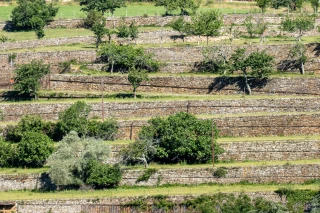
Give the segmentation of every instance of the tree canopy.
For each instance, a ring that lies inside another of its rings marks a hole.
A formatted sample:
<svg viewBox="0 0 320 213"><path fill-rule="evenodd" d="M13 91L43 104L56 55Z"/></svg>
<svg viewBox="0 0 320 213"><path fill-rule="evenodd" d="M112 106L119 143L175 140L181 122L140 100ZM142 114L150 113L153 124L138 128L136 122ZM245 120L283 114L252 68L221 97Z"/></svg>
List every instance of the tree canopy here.
<svg viewBox="0 0 320 213"><path fill-rule="evenodd" d="M287 16L286 18L281 21L281 26L283 31L292 32L298 32L297 40L300 42L302 37L305 32L310 30L314 28L314 19L312 15L310 15L304 14L306 15L301 15L293 17L291 17Z"/></svg>
<svg viewBox="0 0 320 213"><path fill-rule="evenodd" d="M146 70L144 70L132 68L132 69L129 70L128 76L128 80L131 84L133 88L134 99L135 97L136 99L136 91L137 89L143 81L147 81L148 79L148 75Z"/></svg>
<svg viewBox="0 0 320 213"><path fill-rule="evenodd" d="M33 94L36 100L38 99L37 93L40 87L40 80L42 77L50 72L49 65L46 65L41 61L32 60L31 63L22 65L15 70L15 80L14 89L19 91L20 94L29 94L27 95Z"/></svg>
<svg viewBox="0 0 320 213"><path fill-rule="evenodd" d="M125 6L125 0L80 0L80 6L85 6L80 10L86 11L95 10L100 12L103 14L108 11L110 11L113 15L116 8L119 8Z"/></svg>
<svg viewBox="0 0 320 213"><path fill-rule="evenodd" d="M172 13L173 10L180 9L180 15L187 15L194 14L199 7L200 5L200 1L196 0L156 0L156 6L161 6L165 7L167 15Z"/></svg>
<svg viewBox="0 0 320 213"><path fill-rule="evenodd" d="M11 17L12 18L12 22L16 28L20 29L33 30L35 31L38 38L40 38L44 37L44 33L43 29L46 24L57 14L58 10L58 8L53 6L52 4L47 5L45 0L18 0L17 2L18 6L13 9Z"/></svg>
<svg viewBox="0 0 320 213"><path fill-rule="evenodd" d="M192 164L193 163L205 163L210 161L212 156L212 120L201 120L190 114L183 112L182 112L172 115L166 118L157 117L148 121L149 125L143 127L139 133L139 137L135 143L135 145L131 145L131 150L123 155L130 159L129 155L133 156L133 160L146 158L146 160L161 163L179 163L184 162ZM218 132L216 128L214 128L215 140L215 159L218 155L224 151L216 143ZM135 146L140 147L138 150ZM132 152L132 150L136 150L136 152Z"/></svg>

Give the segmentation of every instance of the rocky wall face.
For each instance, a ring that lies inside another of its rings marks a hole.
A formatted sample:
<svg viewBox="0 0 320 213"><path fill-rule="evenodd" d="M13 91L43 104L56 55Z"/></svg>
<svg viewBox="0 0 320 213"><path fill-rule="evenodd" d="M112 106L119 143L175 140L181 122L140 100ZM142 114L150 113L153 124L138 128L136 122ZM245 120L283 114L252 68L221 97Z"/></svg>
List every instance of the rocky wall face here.
<svg viewBox="0 0 320 213"><path fill-rule="evenodd" d="M248 137L271 136L278 136L301 135L320 135L320 114L302 114L280 115L251 116L224 117L222 116L219 118L214 118L221 137L227 136L230 137ZM128 121L119 121L119 132L117 138L122 139L133 139L137 137L138 133L143 126L148 125L146 120L138 120L132 121L126 120Z"/></svg>
<svg viewBox="0 0 320 213"><path fill-rule="evenodd" d="M101 117L103 113L106 118L127 119L132 117L141 118L147 118L161 116L171 115L181 111L191 113L195 115L199 114L216 115L220 114L222 116L228 114L257 113L262 112L266 113L281 112L316 112L320 111L320 98L315 97L307 98L278 98L275 99L271 98L260 99L248 98L250 99L240 98L236 99L208 100L192 100L188 101L184 100L180 101L154 101L132 102L104 102L104 111L102 114L102 102L90 103L92 110L90 116L93 117ZM38 103L0 104L0 110L3 111L4 117L4 121L19 121L23 115L38 115L47 120L57 120L59 112L64 110L71 106L72 102L64 103L56 103Z"/></svg>
<svg viewBox="0 0 320 213"><path fill-rule="evenodd" d="M137 178L144 173L144 170L124 170L120 185L124 185L153 186L167 184L183 184L192 185L204 183L222 183L226 184L231 183L238 183L245 180L251 183L267 183L271 182L282 183L302 183L308 180L320 178L320 164L314 164L292 165L287 165L258 166L230 167L226 168L227 173L225 177L218 177L214 176L215 169L211 168L173 169L161 169L151 176L148 181L143 181L136 183ZM18 175L0 175L1 182L0 189L1 191L10 190L25 190L40 189L42 185L48 184L49 179L43 179L41 180L39 175L26 175L22 177Z"/></svg>
<svg viewBox="0 0 320 213"><path fill-rule="evenodd" d="M242 94L245 89L244 87L239 87L243 81L241 77L237 78L218 77L190 76L181 76L177 77L171 76L165 76L161 77L150 77L148 82L143 82L137 90L139 92L164 93L171 94L210 94L215 95ZM91 76L52 75L51 74L50 85L50 89L58 91L102 91L101 80L103 83L103 90L106 92L128 92L132 91L132 86L128 81L126 76L107 76L103 77ZM305 77L301 78L297 77L276 77L263 81L256 81L253 79L249 79L249 84L251 84L252 94L260 94L297 95L320 95L320 78L314 77Z"/></svg>

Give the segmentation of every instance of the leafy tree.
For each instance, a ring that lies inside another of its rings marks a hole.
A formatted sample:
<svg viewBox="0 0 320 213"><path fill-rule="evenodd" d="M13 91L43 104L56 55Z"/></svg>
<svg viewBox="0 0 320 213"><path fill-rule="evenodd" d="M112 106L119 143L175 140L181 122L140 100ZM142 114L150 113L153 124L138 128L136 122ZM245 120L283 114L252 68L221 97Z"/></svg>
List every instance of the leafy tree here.
<svg viewBox="0 0 320 213"><path fill-rule="evenodd" d="M133 88L134 99L135 98L136 100L136 91L139 86L140 86L143 81L147 81L148 79L148 75L146 70L139 69L133 68L129 70L128 76L128 80L131 84Z"/></svg>
<svg viewBox="0 0 320 213"><path fill-rule="evenodd" d="M133 40L137 38L138 38L139 30L138 32L138 27L135 23L134 20L129 26L129 34L131 39Z"/></svg>
<svg viewBox="0 0 320 213"><path fill-rule="evenodd" d="M43 37L44 37L44 33L43 29L46 24L57 14L58 10L59 9L55 7L54 8L52 4L47 5L45 0L18 0L17 2L18 6L13 9L11 17L12 18L12 22L16 28L21 29L33 30L37 33L36 34L39 39Z"/></svg>
<svg viewBox="0 0 320 213"><path fill-rule="evenodd" d="M289 0L271 0L271 4L270 2L271 7L275 9L279 9L281 7L286 7L290 6L291 1Z"/></svg>
<svg viewBox="0 0 320 213"><path fill-rule="evenodd" d="M102 41L102 39L108 32L107 33L108 29L104 27L106 26L105 25L106 19L103 17L101 17L101 19L94 23L94 24L91 29L93 32L96 38L96 47L97 49Z"/></svg>
<svg viewBox="0 0 320 213"><path fill-rule="evenodd" d="M37 100L38 98L37 93L40 87L40 79L50 72L49 65L46 65L41 61L32 60L31 63L22 65L15 70L15 80L14 89L18 90L20 94L33 94L35 99Z"/></svg>
<svg viewBox="0 0 320 213"><path fill-rule="evenodd" d="M195 163L204 163L211 160L212 148L211 146L212 142L212 120L201 120L190 114L181 112L166 118L157 117L148 121L149 126L144 126L139 133L139 139L144 140L157 141L156 151L151 161L162 163L176 163L180 162ZM223 150L216 143L215 145L215 159ZM217 139L218 133L215 127L215 140Z"/></svg>
<svg viewBox="0 0 320 213"><path fill-rule="evenodd" d="M129 37L133 40L138 37L138 27L133 20L129 26L125 23L125 19L123 18L121 22L117 28L118 32L117 33L117 37L122 38L129 38Z"/></svg>
<svg viewBox="0 0 320 213"><path fill-rule="evenodd" d="M206 36L207 38L207 47L208 45L209 36L210 37L219 35L219 29L222 27L223 23L223 18L221 14L218 10L207 10L209 11L201 12L195 16L191 17L192 21L190 32L191 30L191 34L200 36L201 35Z"/></svg>
<svg viewBox="0 0 320 213"><path fill-rule="evenodd" d="M229 60L229 65L228 74L232 74L235 72L239 71L241 72L244 79L247 90L249 95L251 94L251 89L249 84L248 79L249 76L260 79L263 78L268 77L268 75L272 72L274 61L274 57L266 54L265 51L259 52L254 52L250 54L246 57L245 54L245 49L243 48L239 48L235 50L235 51L231 56Z"/></svg>
<svg viewBox="0 0 320 213"><path fill-rule="evenodd" d="M244 22L244 26L246 27L247 33L248 33L250 38L253 38L255 33L255 26L253 22L252 23L253 18L252 16L248 16L248 18L247 16Z"/></svg>
<svg viewBox="0 0 320 213"><path fill-rule="evenodd" d="M281 26L283 31L292 32L297 32L299 33L297 39L300 43L301 39L301 38L305 32L310 30L314 28L314 21L312 16L306 15L299 15L301 16L296 16L292 18L288 16L284 19L281 22Z"/></svg>
<svg viewBox="0 0 320 213"><path fill-rule="evenodd" d="M20 142L25 132L28 131L36 132L41 133L48 135L52 135L53 128L51 123L47 122L44 122L40 116L38 115L24 115L16 126L10 126L6 128L5 136L7 141L16 142Z"/></svg>
<svg viewBox="0 0 320 213"><path fill-rule="evenodd" d="M16 145L14 144L9 143L4 141L4 140L1 136L0 139L0 145L1 149L0 150L0 167L12 167L17 165L16 161L17 155Z"/></svg>
<svg viewBox="0 0 320 213"><path fill-rule="evenodd" d="M270 5L271 1L272 0L255 0L257 4L257 6L261 9L262 13L265 13L266 11L267 6Z"/></svg>
<svg viewBox="0 0 320 213"><path fill-rule="evenodd" d="M91 10L87 12L86 18L83 19L84 28L85 27L91 29L93 25L97 22L100 22L104 16L103 17L102 13L96 10Z"/></svg>
<svg viewBox="0 0 320 213"><path fill-rule="evenodd" d="M312 7L314 11L314 13L317 13L318 11L319 5L319 3L320 5L319 0L309 0L309 2L310 2Z"/></svg>
<svg viewBox="0 0 320 213"><path fill-rule="evenodd" d="M125 0L80 0L80 6L85 6L80 10L86 11L95 10L101 12L104 16L104 14L106 11L110 11L112 14L113 15L116 8L120 8L125 6Z"/></svg>
<svg viewBox="0 0 320 213"><path fill-rule="evenodd" d="M264 19L259 19L259 20L256 27L256 32L260 37L260 44L264 42L265 38L265 31L267 30L268 26L268 24L267 23L262 20Z"/></svg>
<svg viewBox="0 0 320 213"><path fill-rule="evenodd" d="M198 70L197 71L209 72L216 73L221 73L226 74L227 68L228 68L227 59L227 54L225 50L226 49L221 46L215 46L211 47L207 47L202 49L202 55L204 59L198 66Z"/></svg>
<svg viewBox="0 0 320 213"><path fill-rule="evenodd" d="M90 160L87 166L88 171L88 176L85 181L87 184L92 185L96 188L113 188L119 185L120 182L122 177L122 173L118 164L113 165L103 164L100 162L96 160Z"/></svg>
<svg viewBox="0 0 320 213"><path fill-rule="evenodd" d="M21 166L34 168L43 166L47 159L53 151L54 149L53 141L47 136L41 133L28 131L26 132L25 132L21 140L18 144L17 146L18 154L17 154L19 165Z"/></svg>
<svg viewBox="0 0 320 213"><path fill-rule="evenodd" d="M307 57L305 53L306 53L306 49L305 45L301 43L297 43L297 44L293 46L290 50L289 56L295 59L298 66L299 66L300 72L301 74L305 74L304 65L307 60Z"/></svg>
<svg viewBox="0 0 320 213"><path fill-rule="evenodd" d="M59 144L55 152L48 158L47 163L50 167L48 173L52 181L59 187L67 185L80 185L84 183L85 178L89 176L88 172L88 165L90 160L94 160L101 163L106 161L109 154L109 147L105 145L103 141L90 138L79 138L78 133L73 131L72 131L64 137Z"/></svg>
<svg viewBox="0 0 320 213"><path fill-rule="evenodd" d="M89 121L88 120L89 114L91 110L91 107L84 102L82 101L78 101L65 110L59 113L59 119L56 127L56 131L57 137L62 137L67 134L71 131L76 131L81 136L86 136L88 132L88 125Z"/></svg>
<svg viewBox="0 0 320 213"><path fill-rule="evenodd" d="M186 22L182 16L181 15L178 19L174 20L169 24L172 28L174 30L179 32L180 34L180 36L184 43L185 40L185 36L189 33L187 32L190 32L190 23Z"/></svg>
<svg viewBox="0 0 320 213"><path fill-rule="evenodd" d="M156 6L161 6L165 7L166 11L166 15L171 14L173 10L179 9L179 7L181 11L180 13L181 15L185 15L194 14L199 7L200 5L200 1L188 0L156 0Z"/></svg>
<svg viewBox="0 0 320 213"><path fill-rule="evenodd" d="M115 67L118 71L127 72L133 67L137 69L143 69L149 72L154 72L158 71L160 66L158 62L153 59L153 55L149 53L145 53L144 48L134 48L133 45L123 45L121 46L114 43L109 44L101 45L98 51L98 56L100 56L100 61L108 63L107 70L109 69L112 74Z"/></svg>
<svg viewBox="0 0 320 213"><path fill-rule="evenodd" d="M118 129L119 128L116 120L114 119L108 119L102 122L99 122L95 120L89 121L88 126L88 135L89 137L93 137L97 139L108 140L114 140L117 133Z"/></svg>

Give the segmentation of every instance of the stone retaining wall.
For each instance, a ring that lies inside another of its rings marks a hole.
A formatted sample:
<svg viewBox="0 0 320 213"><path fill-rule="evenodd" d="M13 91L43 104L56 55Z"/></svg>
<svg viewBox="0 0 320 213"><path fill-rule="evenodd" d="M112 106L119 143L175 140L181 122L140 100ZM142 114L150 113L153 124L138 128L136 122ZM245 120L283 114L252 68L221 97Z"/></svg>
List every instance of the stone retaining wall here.
<svg viewBox="0 0 320 213"><path fill-rule="evenodd" d="M218 156L219 161L234 161L238 162L245 161L288 161L299 160L316 159L320 159L320 140L307 140L278 140L256 141L226 142L218 142L220 147L224 149L224 153ZM113 163L119 162L119 159L116 157L120 150L124 148L125 145L115 145L111 147L111 155L108 162Z"/></svg>
<svg viewBox="0 0 320 213"><path fill-rule="evenodd" d="M194 114L219 115L249 113L257 113L262 112L266 113L287 112L320 112L320 98L313 97L313 98L293 98L284 98L246 99L212 100L170 101L154 101L132 102L104 102L104 113L105 118L127 119L128 118L146 118L171 115L182 111ZM60 112L71 106L72 102L62 103L36 103L4 104L0 104L0 109L4 115L4 121L18 121L24 115L39 115L43 118L49 120L57 120L59 112ZM100 101L95 103L88 103L91 105L92 109L90 116L101 118L102 112L102 106Z"/></svg>
<svg viewBox="0 0 320 213"><path fill-rule="evenodd" d="M320 135L320 114L316 113L312 114L302 114L280 115L249 116L242 116L226 117L214 118L218 128L220 136L224 136L235 137L244 136L248 137L250 136L254 137L265 136L278 136L301 135ZM128 120L126 121L119 121L119 127L120 125L118 136L119 139L134 139L138 134L142 126L148 125L146 120Z"/></svg>
<svg viewBox="0 0 320 213"><path fill-rule="evenodd" d="M19 213L46 213L50 211L50 210L55 213L80 213L89 208L94 210L94 212L120 212L118 204L125 204L131 201L138 200L143 197L111 197L112 198L86 199L62 199L40 200L17 201L16 205ZM286 199L273 192L253 192L249 193L245 193L252 199L262 197L268 200L285 203ZM174 196L168 196L167 199L176 203L179 204L186 200L193 199L197 197L197 195L192 195L180 196L176 195ZM147 199L148 203L152 203L153 200L152 197L144 197ZM186 209L182 209L178 212L184 213ZM238 197L239 193L232 193ZM129 207L126 212L131 212L135 210L130 211Z"/></svg>
<svg viewBox="0 0 320 213"><path fill-rule="evenodd" d="M143 82L137 91L140 92L163 93L172 94L207 94L218 95L239 94L243 94L245 88L241 86L242 78L236 78L210 77L198 76L168 76L150 77L148 82ZM101 91L102 89L101 82L103 82L103 88L104 92L128 92L132 91L132 86L128 81L126 76L83 76L61 75L51 75L50 86L45 88L57 91ZM314 77L274 77L267 81L255 82L252 80L248 80L252 88L252 94L270 94L291 95L295 94L302 95L320 95L320 78Z"/></svg>
<svg viewBox="0 0 320 213"><path fill-rule="evenodd" d="M214 169L210 168L174 169L163 169L159 170L148 179L150 180L136 183L137 178L144 173L144 170L124 170L122 179L119 185L124 185L153 186L167 184L186 184L191 185L205 183L221 183L225 184L232 183L238 183L242 181L247 181L251 183L267 183L271 182L282 183L302 183L308 180L316 179L320 179L320 164L314 164L292 165L255 166L231 167L226 168L227 172L226 176L218 178L214 176ZM0 175L0 191L13 190L21 190L28 189L26 190L38 189L50 185L50 179L47 177L40 177L40 175Z"/></svg>

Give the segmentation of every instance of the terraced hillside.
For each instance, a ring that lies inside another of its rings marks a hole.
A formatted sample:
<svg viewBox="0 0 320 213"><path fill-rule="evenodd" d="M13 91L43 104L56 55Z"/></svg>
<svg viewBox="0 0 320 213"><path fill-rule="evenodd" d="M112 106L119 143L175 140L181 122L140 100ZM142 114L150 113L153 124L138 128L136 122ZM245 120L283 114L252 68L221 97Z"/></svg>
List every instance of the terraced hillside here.
<svg viewBox="0 0 320 213"><path fill-rule="evenodd" d="M253 78L249 79L252 85L252 95L248 95L239 75L224 76L208 72L197 72L197 66L204 58L202 54L204 47L197 45L197 37L188 36L185 42L171 38L179 34L168 27L165 31L159 25L150 30L147 26L136 41L137 46L146 48L161 64L160 72L149 74L149 80L142 83L138 90L138 99L133 99L131 95L132 87L126 74L120 73L111 74L103 70L105 65L99 59L93 45L95 38L82 28L82 37L53 36L49 39L8 42L1 43L0 66L0 86L2 97L0 108L3 118L0 123L3 135L8 125L16 125L24 115L39 115L46 121L57 122L60 113L79 100L83 100L92 107L89 117L101 120L112 117L118 121L119 129L115 141L105 141L112 149L109 162L114 163L119 162L118 152L136 139L142 127L148 125L148 120L157 116L165 117L180 112L190 113L201 119L209 119L215 122L219 131L218 143L224 150L213 168L211 164L178 164L172 165L152 164L148 167L155 170L146 180L137 181L147 171L142 165L130 166L122 166L123 174L119 189L97 190L42 192L41 189L50 189L55 187L45 173L49 168L32 169L0 168L0 205L18 207L18 212L118 212L115 206L139 199L138 196L148 197L160 194L168 196L168 199L182 205L183 201L204 194L214 194L220 192L238 194L243 191L253 198L261 196L274 201L288 203L289 201L274 192L280 188L318 190L320 174L320 61L319 31L310 31L305 40L307 60L305 67L307 75L299 75L299 67L283 68L288 62L295 62L290 55L290 49L296 41L287 37L276 42L272 40L282 18L272 15L261 16L276 26L269 28L269 41L261 46L253 39L248 46L248 38L240 38L227 46L229 36L223 29L220 37L213 38L209 43L223 49L228 58L238 46L246 48L248 53L263 50L275 57L275 69L280 70L261 82ZM40 100L14 101L12 94L14 71L18 65L29 63L33 59L41 60L50 65L51 73L41 80ZM173 18L133 18L141 25L167 23ZM233 21L241 25L247 15L230 15L224 17L226 30ZM50 25L54 27L65 25L72 29L80 20L56 21ZM214 174L221 167L227 172L221 178ZM62 67L61 63L74 60L72 66ZM14 63L7 58L15 52L16 56ZM114 21L118 23L119 19L114 18L107 21L107 25ZM113 38L124 44L129 41ZM206 37L200 37L204 43ZM131 23L129 17L126 22Z"/></svg>

